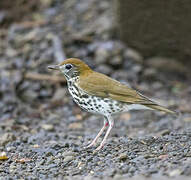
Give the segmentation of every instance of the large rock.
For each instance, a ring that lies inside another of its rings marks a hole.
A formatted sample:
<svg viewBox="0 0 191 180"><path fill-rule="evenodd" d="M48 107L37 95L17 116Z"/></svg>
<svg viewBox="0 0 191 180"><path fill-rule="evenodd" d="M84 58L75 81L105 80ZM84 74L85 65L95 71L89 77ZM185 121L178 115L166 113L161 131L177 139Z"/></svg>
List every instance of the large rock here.
<svg viewBox="0 0 191 180"><path fill-rule="evenodd" d="M190 24L191 16L191 0L127 0L114 0L114 6L116 14L118 24L118 28L120 35L121 39L125 41L129 46L139 50L145 57L152 56L163 56L174 57L178 59L184 59L188 60L191 56L191 22Z"/></svg>

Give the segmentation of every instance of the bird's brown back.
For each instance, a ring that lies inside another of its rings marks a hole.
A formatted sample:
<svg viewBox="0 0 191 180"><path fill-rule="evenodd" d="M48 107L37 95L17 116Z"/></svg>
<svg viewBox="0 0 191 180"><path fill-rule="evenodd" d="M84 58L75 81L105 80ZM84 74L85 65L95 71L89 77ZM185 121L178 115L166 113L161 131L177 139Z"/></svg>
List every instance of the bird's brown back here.
<svg viewBox="0 0 191 180"><path fill-rule="evenodd" d="M125 85L103 74L96 72L93 71L93 72L88 75L82 76L81 75L78 86L89 94L105 98L110 98L115 100L134 104L134 103L147 104L153 104L154 102L143 96L136 91L137 90L132 89Z"/></svg>

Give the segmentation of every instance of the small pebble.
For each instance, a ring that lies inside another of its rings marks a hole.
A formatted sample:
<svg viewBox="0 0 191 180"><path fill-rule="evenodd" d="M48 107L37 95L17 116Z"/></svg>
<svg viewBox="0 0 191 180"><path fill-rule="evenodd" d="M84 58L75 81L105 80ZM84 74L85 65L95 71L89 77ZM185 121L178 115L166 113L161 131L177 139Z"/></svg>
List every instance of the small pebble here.
<svg viewBox="0 0 191 180"><path fill-rule="evenodd" d="M78 129L82 129L83 127L82 123L73 123L69 124L68 128L71 129L75 129L73 130Z"/></svg>
<svg viewBox="0 0 191 180"><path fill-rule="evenodd" d="M67 156L64 158L64 162L68 162L74 160L74 156Z"/></svg>
<svg viewBox="0 0 191 180"><path fill-rule="evenodd" d="M0 138L0 145L3 146L12 141L16 139L15 135L12 133L7 133L3 134Z"/></svg>
<svg viewBox="0 0 191 180"><path fill-rule="evenodd" d="M53 131L54 130L54 126L51 124L42 124L41 127L46 130L49 131Z"/></svg>
<svg viewBox="0 0 191 180"><path fill-rule="evenodd" d="M95 61L97 64L101 64L106 63L109 57L109 53L106 49L102 48L98 48L95 53Z"/></svg>
<svg viewBox="0 0 191 180"><path fill-rule="evenodd" d="M128 157L126 153L121 153L119 156L119 160L124 160L128 159Z"/></svg>
<svg viewBox="0 0 191 180"><path fill-rule="evenodd" d="M170 177L172 177L180 175L182 172L180 169L175 169L173 170L168 173Z"/></svg>

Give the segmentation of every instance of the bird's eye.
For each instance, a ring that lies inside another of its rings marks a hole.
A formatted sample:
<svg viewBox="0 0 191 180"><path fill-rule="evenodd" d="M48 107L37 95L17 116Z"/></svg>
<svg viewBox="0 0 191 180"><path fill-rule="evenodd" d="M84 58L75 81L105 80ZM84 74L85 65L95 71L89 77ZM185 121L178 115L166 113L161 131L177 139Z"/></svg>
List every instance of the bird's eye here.
<svg viewBox="0 0 191 180"><path fill-rule="evenodd" d="M72 65L70 64L68 64L64 67L68 70L70 70L72 67Z"/></svg>

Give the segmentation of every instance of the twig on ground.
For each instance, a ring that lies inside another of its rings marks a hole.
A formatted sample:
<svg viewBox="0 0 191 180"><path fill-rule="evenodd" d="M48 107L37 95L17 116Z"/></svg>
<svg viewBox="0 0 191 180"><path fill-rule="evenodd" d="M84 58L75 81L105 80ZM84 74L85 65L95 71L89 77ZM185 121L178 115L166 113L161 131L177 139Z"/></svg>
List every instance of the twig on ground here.
<svg viewBox="0 0 191 180"><path fill-rule="evenodd" d="M54 83L66 82L65 78L61 77L62 76L52 75L42 74L30 72L26 72L28 73L24 74L24 78L32 80L43 81L43 80L47 81L56 82Z"/></svg>

